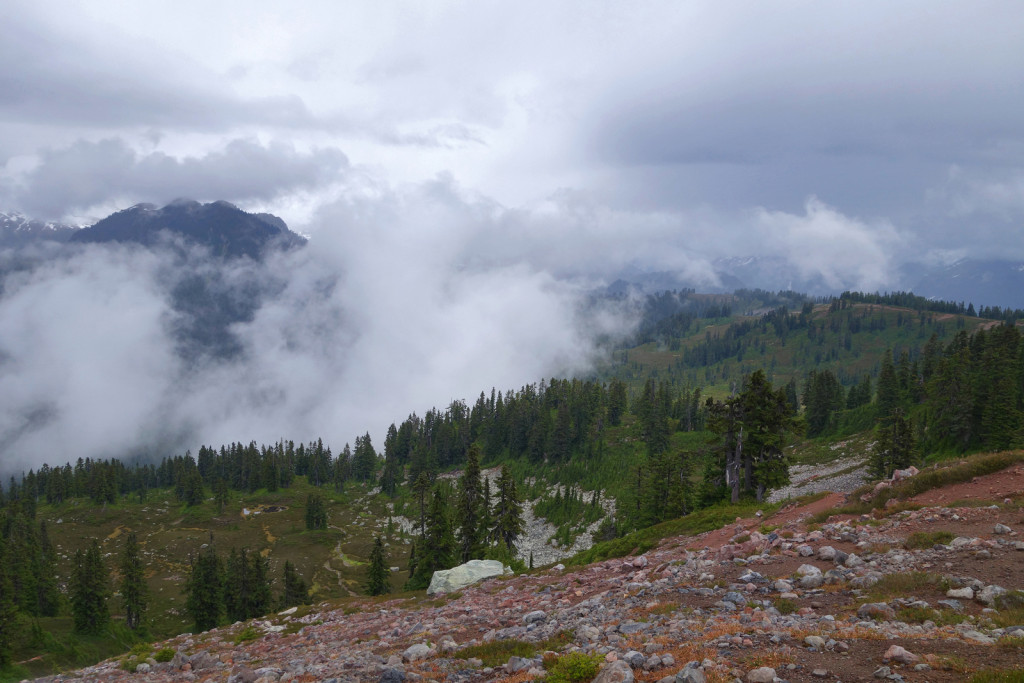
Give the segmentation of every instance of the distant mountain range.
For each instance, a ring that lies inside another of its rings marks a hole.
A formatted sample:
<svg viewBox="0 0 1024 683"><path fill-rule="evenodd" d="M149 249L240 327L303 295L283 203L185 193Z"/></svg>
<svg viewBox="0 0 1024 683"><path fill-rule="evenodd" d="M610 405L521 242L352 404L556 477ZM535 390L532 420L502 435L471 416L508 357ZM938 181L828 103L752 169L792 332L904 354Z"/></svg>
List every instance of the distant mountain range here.
<svg viewBox="0 0 1024 683"><path fill-rule="evenodd" d="M915 263L905 264L896 274L894 281L899 282L888 291L911 291L917 295L936 300L970 303L980 306L995 306L1024 309L1024 262L991 260L963 259L954 263L940 266L927 266ZM818 296L842 293L818 278L803 278L795 274L791 265L780 257L751 257L719 259L713 262L718 284L689 279L681 273L669 271L645 272L635 268L624 272L608 288L608 293L619 294L631 290L647 293L677 289L689 289L709 293L731 293L738 289L763 289L769 291L793 291Z"/></svg>
<svg viewBox="0 0 1024 683"><path fill-rule="evenodd" d="M57 223L34 220L17 213L0 213L0 249L18 249L38 242L77 243L123 242L152 246L163 243L170 245L203 245L215 256L229 259L247 257L259 261L269 248L289 248L302 245L307 240L288 228L283 220L270 214L247 212L223 200L204 204L181 198L159 209L151 204L139 204L113 214L88 227L78 227ZM610 276L618 279L606 290L614 294L635 290L646 293L687 288L709 293L730 293L738 289L788 290L816 295L840 294L820 277L800 277L786 259L779 257L748 256L717 259L712 263L717 282L695 281L675 271L646 271L641 268L632 268ZM964 259L948 265L934 266L913 263L905 264L895 274L893 290L910 291L928 298L988 306L1024 308L1024 262L1015 261Z"/></svg>
<svg viewBox="0 0 1024 683"><path fill-rule="evenodd" d="M0 213L0 247L22 247L35 242L45 241L79 243L103 243L107 242L136 243L148 246L179 240L185 244L206 246L214 256L233 258L245 256L259 260L269 247L288 248L304 244L306 240L290 230L283 220L274 215L262 213L248 213L223 200L205 204L180 198L161 208L151 204L139 204L113 214L88 227L79 228L58 223L46 223L28 218L18 213Z"/></svg>

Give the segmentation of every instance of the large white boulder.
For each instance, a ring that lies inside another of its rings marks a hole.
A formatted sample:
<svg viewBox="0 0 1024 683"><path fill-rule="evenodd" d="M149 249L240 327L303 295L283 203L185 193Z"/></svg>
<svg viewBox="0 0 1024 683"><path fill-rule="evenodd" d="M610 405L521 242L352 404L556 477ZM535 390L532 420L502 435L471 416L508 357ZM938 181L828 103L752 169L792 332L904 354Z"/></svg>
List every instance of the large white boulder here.
<svg viewBox="0 0 1024 683"><path fill-rule="evenodd" d="M442 592L449 593L456 591L464 587L489 578L513 573L511 568L506 567L498 560L472 560L466 563L447 570L441 570L434 572L426 594L431 595Z"/></svg>

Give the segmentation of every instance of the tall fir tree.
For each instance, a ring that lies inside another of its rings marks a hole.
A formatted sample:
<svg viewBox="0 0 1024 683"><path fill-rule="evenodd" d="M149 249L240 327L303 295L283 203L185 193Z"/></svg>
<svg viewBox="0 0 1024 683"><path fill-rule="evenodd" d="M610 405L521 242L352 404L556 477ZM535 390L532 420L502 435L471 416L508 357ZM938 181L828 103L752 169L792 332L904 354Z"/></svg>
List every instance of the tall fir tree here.
<svg viewBox="0 0 1024 683"><path fill-rule="evenodd" d="M131 630L139 630L143 625L143 621L148 605L148 593L140 551L136 533L132 530L126 537L119 568L121 576L120 583L120 593L126 624Z"/></svg>
<svg viewBox="0 0 1024 683"><path fill-rule="evenodd" d="M80 550L76 551L70 586L74 631L80 634L98 634L108 625L110 619L108 601L110 590L109 575L98 543L94 538L85 553Z"/></svg>
<svg viewBox="0 0 1024 683"><path fill-rule="evenodd" d="M8 573L8 568L6 544L3 534L0 534L0 670L9 666L12 660L13 646L13 635L17 613L17 604L14 598L13 584Z"/></svg>
<svg viewBox="0 0 1024 683"><path fill-rule="evenodd" d="M305 516L305 525L308 530L322 530L327 529L328 517L324 500L319 494L312 493L307 496Z"/></svg>
<svg viewBox="0 0 1024 683"><path fill-rule="evenodd" d="M416 549L416 571L407 584L409 589L417 589L427 587L435 571L449 568L455 565L457 546L445 498L440 487L435 487L427 513L425 532Z"/></svg>
<svg viewBox="0 0 1024 683"><path fill-rule="evenodd" d="M283 593L279 604L282 609L288 608L293 606L310 604L309 587L305 580L299 575L297 570L293 564L286 559L283 571Z"/></svg>
<svg viewBox="0 0 1024 683"><path fill-rule="evenodd" d="M223 609L223 573L222 564L211 542L191 561L190 568L185 587L186 597L186 610L194 622L196 632L206 631L217 626Z"/></svg>
<svg viewBox="0 0 1024 683"><path fill-rule="evenodd" d="M496 500L492 511L493 525L490 536L494 542L503 545L507 551L514 551L515 543L522 534L525 528L522 516L522 506L518 493L515 480L506 464L501 470L497 485Z"/></svg>
<svg viewBox="0 0 1024 683"><path fill-rule="evenodd" d="M458 484L456 499L456 524L458 536L458 552L462 563L475 559L481 559L483 555L487 530L481 526L483 499L478 447L474 444L467 453L467 462Z"/></svg>
<svg viewBox="0 0 1024 683"><path fill-rule="evenodd" d="M382 539L377 536L370 554L366 588L368 594L372 596L382 595L390 592L390 571L385 557Z"/></svg>

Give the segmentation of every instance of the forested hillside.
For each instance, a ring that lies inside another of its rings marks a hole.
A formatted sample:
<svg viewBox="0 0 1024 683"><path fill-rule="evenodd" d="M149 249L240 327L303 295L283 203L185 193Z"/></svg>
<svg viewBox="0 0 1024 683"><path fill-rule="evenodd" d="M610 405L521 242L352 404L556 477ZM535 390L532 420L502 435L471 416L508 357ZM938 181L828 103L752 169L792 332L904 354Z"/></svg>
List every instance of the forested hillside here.
<svg viewBox="0 0 1024 683"><path fill-rule="evenodd" d="M881 476L912 463L970 451L1007 449L1021 444L1024 409L1024 350L1014 311L984 310L988 319L961 305L930 302L908 295L847 295L817 302L789 293L740 292L731 298L677 292L647 298L634 346L613 351L608 365L592 378L549 379L511 390L483 390L472 403L461 400L391 424L378 451L368 433L334 449L321 441L227 444L164 457L158 462L77 459L47 464L9 480L0 497L0 662L22 661L44 652L38 670L79 662L145 639L258 615L281 606L360 593L423 588L433 571L480 555L528 565L529 557L515 557L523 498L558 528L552 542L564 545L600 520L599 539L609 539L725 501L757 500L788 481L789 446L801 439L829 440L873 430L872 468ZM488 482L480 468L502 467ZM217 584L219 592L206 596L199 588Z"/></svg>

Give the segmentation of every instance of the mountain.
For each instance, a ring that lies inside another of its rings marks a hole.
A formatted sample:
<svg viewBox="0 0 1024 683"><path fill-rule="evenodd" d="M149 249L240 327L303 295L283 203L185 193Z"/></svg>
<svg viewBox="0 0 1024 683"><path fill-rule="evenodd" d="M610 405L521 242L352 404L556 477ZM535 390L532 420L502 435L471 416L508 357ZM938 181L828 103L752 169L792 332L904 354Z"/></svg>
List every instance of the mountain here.
<svg viewBox="0 0 1024 683"><path fill-rule="evenodd" d="M29 218L17 212L7 213L0 212L0 248L19 248L38 241L66 242L77 232L78 228L68 225L51 222L45 222Z"/></svg>
<svg viewBox="0 0 1024 683"><path fill-rule="evenodd" d="M1017 261L963 259L951 264L918 272L912 290L917 294L932 299L969 302L978 305L1024 308L1024 263Z"/></svg>
<svg viewBox="0 0 1024 683"><path fill-rule="evenodd" d="M168 236L181 238L187 243L205 246L215 255L226 258L249 257L258 261L270 245L287 248L304 244L306 240L289 229L282 219L268 214L250 214L225 201L202 204L193 200L179 199L160 209L151 204L139 204L113 214L74 234L69 241L81 243L132 242L150 246L163 242Z"/></svg>

